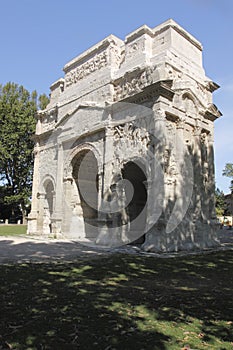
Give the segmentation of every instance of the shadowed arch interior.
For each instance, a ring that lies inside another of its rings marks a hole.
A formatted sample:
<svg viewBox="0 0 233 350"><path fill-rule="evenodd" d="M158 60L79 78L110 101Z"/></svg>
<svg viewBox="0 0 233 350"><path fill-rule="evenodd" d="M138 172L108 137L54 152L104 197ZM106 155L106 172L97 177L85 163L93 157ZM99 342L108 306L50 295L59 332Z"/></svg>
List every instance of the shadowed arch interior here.
<svg viewBox="0 0 233 350"><path fill-rule="evenodd" d="M98 209L98 166L96 158L93 152L88 150L83 150L75 156L72 162L73 172L72 170L72 175L74 179L79 193L81 208L82 208L83 216L85 227L86 238L90 238L96 236L97 232L94 232L96 225L97 227ZM91 225L86 225L89 223Z"/></svg>
<svg viewBox="0 0 233 350"><path fill-rule="evenodd" d="M50 180L46 180L43 185L44 187L45 194L44 198L43 215L43 227L44 233L48 234L47 235L51 234L52 230L51 222L51 218L54 210L54 194L55 194L54 190L54 186L52 181Z"/></svg>
<svg viewBox="0 0 233 350"><path fill-rule="evenodd" d="M142 244L145 238L144 236L146 224L146 210L144 210L143 215L141 213L145 207L147 202L147 191L145 185L147 179L145 174L144 167L140 166L134 161L127 162L122 170L122 174L123 178L131 182L134 191L132 200L131 200L126 209L130 222L130 235L140 236L140 238L132 241L135 244ZM126 198L128 198L129 194L126 186Z"/></svg>
<svg viewBox="0 0 233 350"><path fill-rule="evenodd" d="M54 186L51 180L47 181L46 181L45 185L44 183L45 195L45 203L44 207L49 210L50 217L52 215L53 211L53 207L54 203L53 199L54 195Z"/></svg>

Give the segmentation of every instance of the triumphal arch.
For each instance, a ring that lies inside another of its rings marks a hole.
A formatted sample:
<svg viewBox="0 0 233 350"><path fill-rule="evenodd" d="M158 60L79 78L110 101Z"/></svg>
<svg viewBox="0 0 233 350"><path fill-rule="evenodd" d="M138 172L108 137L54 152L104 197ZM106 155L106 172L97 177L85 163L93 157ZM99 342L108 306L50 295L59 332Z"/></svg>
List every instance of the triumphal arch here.
<svg viewBox="0 0 233 350"><path fill-rule="evenodd" d="M221 114L212 101L212 93L219 87L206 76L202 63L202 46L197 40L171 19L153 29L145 25L126 36L124 41L111 35L66 64L64 68L64 77L52 84L50 102L46 109L38 112L35 138L32 207L28 220L28 234L70 238L88 244L110 247L133 243L139 245L145 250L163 252L206 248L217 244L214 196L215 181L214 176L213 123Z"/></svg>

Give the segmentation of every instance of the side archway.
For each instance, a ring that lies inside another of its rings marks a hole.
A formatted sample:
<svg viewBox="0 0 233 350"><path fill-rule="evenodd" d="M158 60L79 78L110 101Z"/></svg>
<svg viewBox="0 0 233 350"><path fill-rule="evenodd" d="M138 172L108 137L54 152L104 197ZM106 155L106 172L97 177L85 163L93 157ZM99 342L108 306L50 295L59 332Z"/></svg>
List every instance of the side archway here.
<svg viewBox="0 0 233 350"><path fill-rule="evenodd" d="M42 183L41 190L42 190L40 195L41 201L44 201L41 203L42 211L42 216L43 234L48 235L52 233L52 229L51 220L54 210L55 185L54 180L49 176L50 177L46 177Z"/></svg>
<svg viewBox="0 0 233 350"><path fill-rule="evenodd" d="M71 210L72 210L70 228L70 235L75 238L84 239L89 239L91 240L96 238L98 234L98 225L97 221L98 217L98 197L99 193L98 170L98 163L94 153L90 150L86 149L82 149L81 151L75 154L71 162L72 191Z"/></svg>

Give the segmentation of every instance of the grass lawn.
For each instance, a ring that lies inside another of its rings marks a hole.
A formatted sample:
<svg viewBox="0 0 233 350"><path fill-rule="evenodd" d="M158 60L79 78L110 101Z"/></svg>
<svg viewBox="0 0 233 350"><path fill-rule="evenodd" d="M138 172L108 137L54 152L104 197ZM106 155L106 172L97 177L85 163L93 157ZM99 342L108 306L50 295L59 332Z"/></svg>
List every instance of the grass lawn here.
<svg viewBox="0 0 233 350"><path fill-rule="evenodd" d="M0 336L0 349L14 349L21 350L44 349L48 350L77 349L125 350L132 349L165 350L182 349L187 344L192 349L229 350L233 348L233 251L224 251L210 254L166 259L133 255L116 254L90 260L84 259L69 263L41 263L0 266Z"/></svg>
<svg viewBox="0 0 233 350"><path fill-rule="evenodd" d="M0 225L0 236L12 236L26 234L27 226L25 225L14 225L8 224L10 225Z"/></svg>

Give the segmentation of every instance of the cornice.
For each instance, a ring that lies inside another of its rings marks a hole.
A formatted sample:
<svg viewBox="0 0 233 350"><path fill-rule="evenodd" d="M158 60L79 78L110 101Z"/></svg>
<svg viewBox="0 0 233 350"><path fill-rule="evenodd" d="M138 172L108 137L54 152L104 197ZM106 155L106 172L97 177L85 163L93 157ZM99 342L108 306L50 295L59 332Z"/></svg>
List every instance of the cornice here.
<svg viewBox="0 0 233 350"><path fill-rule="evenodd" d="M148 100L153 99L158 96L162 96L166 98L170 101L172 101L175 93L172 89L172 80L163 80L165 81L161 81L151 84L152 85L146 87L140 92L132 96L127 97L119 101L125 102L136 103L142 103Z"/></svg>

